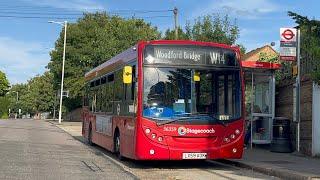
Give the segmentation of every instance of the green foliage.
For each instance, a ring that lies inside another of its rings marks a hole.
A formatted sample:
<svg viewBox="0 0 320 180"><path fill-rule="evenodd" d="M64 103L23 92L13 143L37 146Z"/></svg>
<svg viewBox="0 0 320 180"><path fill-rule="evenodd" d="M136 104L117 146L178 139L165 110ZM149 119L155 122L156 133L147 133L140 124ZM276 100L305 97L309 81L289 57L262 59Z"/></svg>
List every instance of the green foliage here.
<svg viewBox="0 0 320 180"><path fill-rule="evenodd" d="M235 44L235 42L239 37L239 29L238 27L235 23L231 24L229 16L220 17L220 15L215 15L213 16L209 15L205 15L207 16L199 17L197 18L192 26L189 23L186 28L187 34L191 39L199 41L214 42L229 44L230 45Z"/></svg>
<svg viewBox="0 0 320 180"><path fill-rule="evenodd" d="M240 44L237 44L237 45L240 49L241 56L242 54L243 56L246 52L246 49L244 45Z"/></svg>
<svg viewBox="0 0 320 180"><path fill-rule="evenodd" d="M2 119L8 119L9 117L7 113L6 113L2 115L0 117Z"/></svg>
<svg viewBox="0 0 320 180"><path fill-rule="evenodd" d="M164 39L169 40L175 40L175 30L173 30L167 29L164 36ZM181 40L188 40L190 39L188 35L183 31L181 27L178 27L178 38L176 39Z"/></svg>
<svg viewBox="0 0 320 180"><path fill-rule="evenodd" d="M200 17L195 19L192 25L189 21L183 31L179 26L178 31L178 40L190 40L221 43L232 45L235 45L236 41L239 37L240 33L239 29L235 22L231 24L231 19L227 15L223 17L219 15L208 15ZM175 39L175 31L173 30L167 29L164 35L163 39L171 40ZM243 55L247 49L243 45L239 44L238 45Z"/></svg>
<svg viewBox="0 0 320 180"><path fill-rule="evenodd" d="M31 102L32 106L32 111L35 112L47 112L52 110L54 105L55 92L53 88L53 76L50 72L46 72L41 76L37 76L31 79L28 83L29 89L29 93L27 94L30 96L25 98L29 98L24 100Z"/></svg>
<svg viewBox="0 0 320 180"><path fill-rule="evenodd" d="M54 104L54 98L55 98L53 86L53 76L50 72L46 72L41 76L37 76L28 81L28 83L24 84L19 84L13 85L7 97L10 102L10 108L12 113L18 113L18 110L21 109L23 114L29 113L30 114L34 114L38 112L51 112L53 108ZM17 98L17 91L18 93L18 101Z"/></svg>
<svg viewBox="0 0 320 180"><path fill-rule="evenodd" d="M65 66L65 79L64 88L70 91L70 97L64 100L64 105L70 110L81 106L81 101L83 93L83 88L85 83L84 78L84 74L94 67L95 67L116 55L117 54L131 47L139 41L144 40L148 40L159 39L160 34L156 28L140 19L126 19L116 16L110 16L105 13L97 13L93 14L90 13L86 14L74 24L68 24L67 31L66 63ZM61 81L61 71L63 48L63 40L64 36L63 29L57 42L56 40L55 49L51 53L51 60L47 67L54 76L54 86L57 90Z"/></svg>
<svg viewBox="0 0 320 180"><path fill-rule="evenodd" d="M212 42L223 43L231 45L235 43L239 36L239 29L236 23L231 24L229 16L220 17L220 15L215 15L213 16L209 15L199 17L195 19L193 24L191 24L188 21L184 31L180 28L178 29L179 35L179 39L187 39L199 41ZM164 39L174 39L174 30L170 30L168 29L165 34Z"/></svg>
<svg viewBox="0 0 320 180"><path fill-rule="evenodd" d="M311 66L303 68L306 69L306 73L310 74L314 81L320 83L320 21L316 20L310 20L308 17L299 15L299 14L289 11L288 14L291 18L292 17L299 26L301 34L301 53L302 61L310 62L308 63L312 65Z"/></svg>
<svg viewBox="0 0 320 180"><path fill-rule="evenodd" d="M8 117L8 113L10 101L9 100L7 97L0 97L0 118L3 119L7 119Z"/></svg>
<svg viewBox="0 0 320 180"><path fill-rule="evenodd" d="M10 108L12 113L17 113L19 109L23 109L24 110L28 108L28 105L24 103L21 101L20 100L24 98L23 96L27 94L28 87L27 84L16 84L12 86L10 90L6 96L8 99L10 103L9 108Z"/></svg>
<svg viewBox="0 0 320 180"><path fill-rule="evenodd" d="M0 96L4 96L7 92L9 87L9 83L6 77L5 73L4 73L0 71Z"/></svg>
<svg viewBox="0 0 320 180"><path fill-rule="evenodd" d="M285 64L285 62L280 62L279 59L279 55L277 54L272 54L264 52L260 52L262 53L259 53L259 57L258 61L263 62L278 63L282 65L283 67ZM284 73L278 70L276 72L275 70L275 75L276 83L277 83L286 76L284 75L286 74L282 74Z"/></svg>
<svg viewBox="0 0 320 180"><path fill-rule="evenodd" d="M279 63L279 55L277 54L272 54L264 52L260 52L262 53L259 53L259 57L258 61L263 62Z"/></svg>

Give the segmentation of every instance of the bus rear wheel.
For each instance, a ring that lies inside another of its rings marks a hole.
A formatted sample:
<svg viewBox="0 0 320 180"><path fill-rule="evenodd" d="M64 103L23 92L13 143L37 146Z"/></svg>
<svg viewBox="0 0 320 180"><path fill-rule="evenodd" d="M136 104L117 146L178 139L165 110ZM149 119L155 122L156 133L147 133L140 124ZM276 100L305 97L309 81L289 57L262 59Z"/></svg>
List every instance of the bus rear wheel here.
<svg viewBox="0 0 320 180"><path fill-rule="evenodd" d="M116 131L114 138L114 152L119 160L124 160L124 158L121 154L120 147L121 149L120 144L121 144L120 141L121 143L120 139L120 135L119 131Z"/></svg>

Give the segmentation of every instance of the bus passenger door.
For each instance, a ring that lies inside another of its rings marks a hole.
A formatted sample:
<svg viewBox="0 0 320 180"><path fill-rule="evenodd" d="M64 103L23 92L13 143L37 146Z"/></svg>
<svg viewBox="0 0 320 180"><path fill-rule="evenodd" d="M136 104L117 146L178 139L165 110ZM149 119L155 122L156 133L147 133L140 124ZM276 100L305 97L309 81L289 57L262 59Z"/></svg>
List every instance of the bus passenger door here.
<svg viewBox="0 0 320 180"><path fill-rule="evenodd" d="M135 134L136 114L136 103L135 98L136 100L136 94L137 84L135 79L136 75L136 67L134 64L129 66L133 67L132 68L132 82L127 84L124 84L124 91L123 104L122 112L120 112L125 116L124 125L124 133L126 137L125 142L125 146L126 152L125 152L129 157L134 158L135 144Z"/></svg>

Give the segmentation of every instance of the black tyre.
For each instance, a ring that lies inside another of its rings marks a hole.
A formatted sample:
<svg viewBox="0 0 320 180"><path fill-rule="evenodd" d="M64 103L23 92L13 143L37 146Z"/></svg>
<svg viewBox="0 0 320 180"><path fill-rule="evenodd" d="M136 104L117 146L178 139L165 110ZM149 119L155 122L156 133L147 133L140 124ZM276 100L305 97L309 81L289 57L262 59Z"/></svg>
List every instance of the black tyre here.
<svg viewBox="0 0 320 180"><path fill-rule="evenodd" d="M120 140L120 135L119 131L116 131L114 138L114 152L118 158L120 160L124 160L124 158L121 154L120 147L121 149L120 143L121 145Z"/></svg>

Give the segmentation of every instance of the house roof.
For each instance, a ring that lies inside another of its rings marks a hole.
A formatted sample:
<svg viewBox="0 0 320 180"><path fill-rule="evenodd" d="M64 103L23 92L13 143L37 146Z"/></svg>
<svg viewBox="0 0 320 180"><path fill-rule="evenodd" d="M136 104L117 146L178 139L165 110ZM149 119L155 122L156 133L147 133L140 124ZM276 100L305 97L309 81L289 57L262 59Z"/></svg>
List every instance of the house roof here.
<svg viewBox="0 0 320 180"><path fill-rule="evenodd" d="M270 45L266 45L264 46L263 46L259 48L257 48L247 53L242 56L242 61L246 61L248 60L252 61L256 61L259 59L251 59L253 56L264 51L268 49L275 54L278 54L278 52L273 49Z"/></svg>

